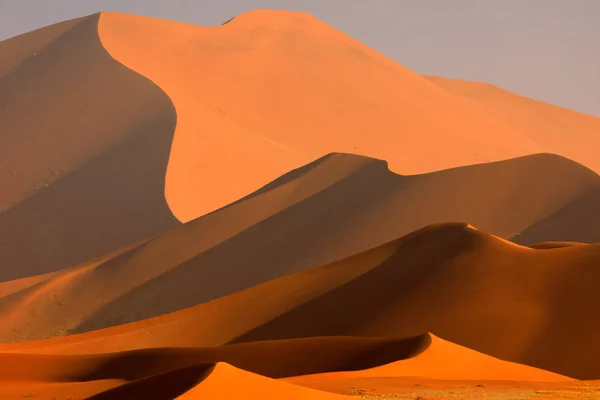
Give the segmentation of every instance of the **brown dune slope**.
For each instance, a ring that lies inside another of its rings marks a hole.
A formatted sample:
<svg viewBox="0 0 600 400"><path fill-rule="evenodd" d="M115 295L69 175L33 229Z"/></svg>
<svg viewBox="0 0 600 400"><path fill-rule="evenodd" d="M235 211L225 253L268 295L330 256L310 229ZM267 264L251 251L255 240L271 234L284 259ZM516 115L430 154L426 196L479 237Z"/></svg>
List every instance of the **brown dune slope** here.
<svg viewBox="0 0 600 400"><path fill-rule="evenodd" d="M405 177L391 173L383 161L345 154L333 154L286 175L248 197L228 207L179 227L131 249L51 276L32 285L13 282L13 286L26 286L0 299L0 315L11 323L0 327L1 341L28 340L87 331L143 319L189 307L281 276L322 265L380 245L431 223L456 220L468 221L496 235L507 238L527 229L599 185L599 177L585 168L559 156L537 155L500 162L460 168L423 175ZM571 224L585 226L591 215L582 214ZM562 232L546 230L541 239L548 242Z"/></svg>
<svg viewBox="0 0 600 400"><path fill-rule="evenodd" d="M493 85L485 83L474 82L427 76L430 81L454 94L472 101L483 110L495 118L537 142L544 145L546 151L550 153L556 153L575 160L591 168L596 171L600 171L600 160L596 150L600 148L600 118L588 115L518 95Z"/></svg>
<svg viewBox="0 0 600 400"><path fill-rule="evenodd" d="M50 276L33 284L11 283L12 287L24 287L0 299L0 315L11 323L0 327L0 340L5 341L36 339L91 330L147 318L192 306L288 274L322 265L374 247L434 222L458 220L469 221L496 235L506 238L523 231L599 185L599 177L585 168L558 156L540 155L488 164L460 168L423 175L406 177L393 174L387 168L385 162L348 154L333 154L286 175L239 202L182 226L122 253ZM587 225L589 216L582 214L573 224ZM560 232L544 231L543 241L551 240Z"/></svg>
<svg viewBox="0 0 600 400"><path fill-rule="evenodd" d="M339 335L383 337L409 337L428 331L459 344L499 358L545 369L577 378L591 379L600 377L600 349L595 332L600 328L600 320L595 311L600 305L600 297L595 289L600 273L596 267L600 259L600 245L576 246L545 250L523 247L476 230L464 224L443 224L428 227L387 244L338 262L274 280L186 310L130 324L84 334L35 342L0 346L0 352L37 352L68 353L105 352L161 346L208 346L264 340Z"/></svg>
<svg viewBox="0 0 600 400"><path fill-rule="evenodd" d="M429 348L432 339L427 333L413 338L401 339L360 338L356 337L319 337L276 341L257 342L215 347L193 347L155 348L130 351L90 354L77 354L65 355L51 349L45 354L7 353L0 354L0 382L18 381L45 382L76 382L102 380L137 380L163 372L198 364L217 362L226 362L240 368L272 378L280 378L319 373L361 370L385 365L393 362L412 358ZM457 349L461 347L449 344Z"/></svg>
<svg viewBox="0 0 600 400"><path fill-rule="evenodd" d="M176 120L175 110L170 100L156 85L112 59L101 45L97 30L99 15L54 25L0 42L0 180L2 187L0 198L0 281L48 272L80 263L161 232L177 224L164 199L165 174Z"/></svg>
<svg viewBox="0 0 600 400"><path fill-rule="evenodd" d="M102 13L100 20L100 39L110 54L125 65L149 78L163 89L173 101L178 113L178 122L167 174L166 197L174 213L181 221L187 221L230 203L289 170L332 152L351 152L388 160L393 170L402 173L417 173L544 152L545 148L491 116L470 101L454 95L313 17L301 12L257 10L238 16L223 26L205 27L115 13Z"/></svg>
<svg viewBox="0 0 600 400"><path fill-rule="evenodd" d="M547 240L547 232L554 232L553 239L557 241L565 241L586 242L590 243L595 242L600 242L600 199L600 188L596 188L577 198L553 214L545 218L514 237L513 240L519 243L530 243Z"/></svg>
<svg viewBox="0 0 600 400"><path fill-rule="evenodd" d="M235 367L271 378L289 378L288 382L303 384L307 381L334 379L348 380L357 377L395 377L418 376L423 378L446 379L484 379L492 374L497 379L543 382L548 381L570 381L566 377L533 368L501 361L428 335L422 335L411 339L376 339L349 337L329 337L248 343L210 348L161 348L115 353L67 355L55 354L28 354L8 353L0 354L0 390L16 395L30 389L32 385L42 386L48 395L61 391L66 392L75 385L79 392L104 393L100 398L108 398L125 393L138 396L145 392L142 387L155 388L155 395L167 390L171 397L160 396L156 399L174 398L176 393L182 393L189 388L186 377L190 378L193 384L203 382L192 393L208 389L203 378L205 373L193 374L193 370L200 372L209 370L213 363L225 362ZM239 387L237 380L235 385L227 384L213 385L223 396L232 387ZM268 392L248 392L262 399ZM461 360L458 365L449 360ZM175 379L164 379L166 374Z"/></svg>

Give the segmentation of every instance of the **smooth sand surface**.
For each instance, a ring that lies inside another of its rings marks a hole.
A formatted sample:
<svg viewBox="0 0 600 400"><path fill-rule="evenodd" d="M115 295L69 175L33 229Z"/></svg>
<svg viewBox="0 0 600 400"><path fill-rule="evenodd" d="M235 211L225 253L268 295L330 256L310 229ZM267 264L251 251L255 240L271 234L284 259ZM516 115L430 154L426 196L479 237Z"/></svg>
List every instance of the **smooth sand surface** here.
<svg viewBox="0 0 600 400"><path fill-rule="evenodd" d="M559 109L560 121L549 131L553 115L544 103L524 106L517 100L492 103L487 107L499 107L495 114L475 102L409 70L308 14L296 12L257 10L240 15L222 26L204 27L115 13L102 13L99 26L102 43L114 58L155 82L170 96L177 110L178 122L167 175L166 192L171 209L180 220L187 221L232 202L285 172L334 151L351 152L388 160L393 170L402 173L418 173L542 152L554 152L568 156L598 171L600 167L593 152L600 144L596 134L600 126L600 119ZM519 115L536 112L536 118L525 119Z"/></svg>
<svg viewBox="0 0 600 400"><path fill-rule="evenodd" d="M0 130L2 137L0 148L0 281L41 274L76 265L154 235L178 224L167 205L164 195L165 175L177 116L170 99L156 85L112 59L102 45L98 36L97 15L55 25L0 42Z"/></svg>
<svg viewBox="0 0 600 400"><path fill-rule="evenodd" d="M599 120L506 93L485 107L499 107L494 113L460 92L413 72L305 13L258 10L241 15L221 27L204 27L115 13L101 13L47 27L0 42L0 88L5 104L0 113L4 141L0 155L0 178L5 184L0 201L0 266L0 280L16 279L73 266L161 232L177 224L173 214L184 222L233 202L284 173L333 152L352 152L388 160L392 170L406 175L542 152L559 152L597 171L591 153ZM569 231L573 210L556 215L553 224ZM539 241L545 225L524 236L525 241ZM562 237L550 239L585 241L586 232L576 238ZM532 109L532 122L516 115ZM561 116L556 124L545 122L550 114Z"/></svg>
<svg viewBox="0 0 600 400"><path fill-rule="evenodd" d="M456 95L470 100L490 115L538 143L543 144L547 152L559 154L577 161L596 171L600 171L600 161L596 149L600 148L600 118L584 114L547 103L518 95L491 84L450 79L438 77L426 76L428 80Z"/></svg>
<svg viewBox="0 0 600 400"><path fill-rule="evenodd" d="M287 171L334 151L353 152L388 160L395 171L406 173L424 172L467 164L496 160L545 151L543 147L490 116L469 102L450 93L308 14L293 12L259 10L240 15L225 25L214 27L202 27L116 13L103 13L100 18L99 31L103 45L114 58L153 81L168 94L177 109L178 121L167 174L166 195L174 214L182 221L187 221L230 203Z"/></svg>
<svg viewBox="0 0 600 400"><path fill-rule="evenodd" d="M600 186L600 177L588 169L558 156L540 155L413 176L400 176L389 171L385 162L355 155L332 154L280 178L246 198L221 210L178 227L149 241L36 281L13 282L13 293L0 299L0 315L10 322L0 327L0 340L5 342L39 339L88 331L144 319L190 307L279 277L320 266L378 246L436 221L469 221L479 228L505 238L511 238ZM589 221L594 209L569 220L569 227L581 226L582 231L590 227ZM550 240L562 234L561 230L545 229L541 240ZM589 229L590 239L600 231Z"/></svg>
<svg viewBox="0 0 600 400"><path fill-rule="evenodd" d="M97 395L92 399L117 399L143 396L149 399L198 398L241 398L231 396L245 394L247 398L334 398L325 393L298 387L335 382L340 383L369 378L410 378L416 376L426 379L478 380L493 376L498 380L542 382L569 382L573 379L533 368L498 360L425 334L418 337L406 339L376 339L341 337L311 338L280 341L259 342L211 348L162 348L114 353L65 355L57 353L36 354L0 353L0 389L12 399L28 391L42 398L64 393ZM273 378L285 379L276 382Z"/></svg>
<svg viewBox="0 0 600 400"><path fill-rule="evenodd" d="M65 353L106 352L168 346L215 346L233 343L321 336L411 337L428 331L453 342L502 359L529 365L581 379L592 379L600 374L597 354L599 350L595 332L600 323L592 311L600 305L600 298L594 288L600 272L595 266L600 258L600 245L577 246L545 250L523 247L477 230L465 224L456 223L430 226L387 244L331 264L290 275L178 312L103 330L37 342L1 345L0 351L45 352L49 350Z"/></svg>
<svg viewBox="0 0 600 400"><path fill-rule="evenodd" d="M546 371L500 360L448 342L431 334L432 342L423 352L411 358L372 368L357 371L325 373L290 378L286 381L301 384L307 382L319 380L349 380L371 378L387 378L414 377L441 380L487 380L545 382L574 381L572 379Z"/></svg>

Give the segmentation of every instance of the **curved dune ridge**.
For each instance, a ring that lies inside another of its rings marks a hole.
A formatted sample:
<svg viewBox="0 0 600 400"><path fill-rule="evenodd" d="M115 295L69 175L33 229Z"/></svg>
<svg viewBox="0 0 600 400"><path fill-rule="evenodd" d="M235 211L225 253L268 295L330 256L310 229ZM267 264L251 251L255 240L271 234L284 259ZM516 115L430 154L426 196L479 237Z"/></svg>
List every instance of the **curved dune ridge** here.
<svg viewBox="0 0 600 400"><path fill-rule="evenodd" d="M502 361L447 342L426 334L414 338L402 339L373 339L353 337L330 337L260 342L208 348L162 348L116 353L65 355L58 353L32 354L0 353L0 388L8 388L17 395L23 387L37 385L45 389L46 395L58 393L66 387L78 385L79 393L95 394L94 399L117 399L143 396L150 399L197 398L204 395L224 399L243 393L249 398L265 398L286 396L326 396L325 393L304 389L288 383L296 383L304 386L316 380L342 380L363 377L395 378L416 376L428 379L481 380L492 376L496 379L543 382L570 382L570 378L529 367ZM274 381L267 378L286 378L287 383ZM460 360L460 364L449 363L449 360Z"/></svg>
<svg viewBox="0 0 600 400"><path fill-rule="evenodd" d="M595 266L600 258L600 245L575 246L546 250L523 247L472 228L465 224L443 224L428 227L386 244L331 264L279 278L185 310L121 326L65 337L36 342L0 346L0 351L55 352L68 353L121 351L127 349L172 346L216 346L233 343L321 336L411 337L428 331L459 344L505 360L525 364L582 379L597 378L600 374L597 354L600 349L594 333L600 326L600 321L591 311L600 305L600 298L594 288L600 273Z"/></svg>
<svg viewBox="0 0 600 400"><path fill-rule="evenodd" d="M0 148L0 281L45 273L75 265L159 233L178 224L165 201L164 192L165 175L176 121L176 114L170 99L153 83L114 60L105 50L98 37L98 15L58 24L0 42L0 130L2 137Z"/></svg>
<svg viewBox="0 0 600 400"><path fill-rule="evenodd" d="M152 80L170 96L177 110L178 122L167 173L166 194L171 209L180 220L187 221L228 204L287 171L332 152L351 152L388 160L393 170L402 173L421 173L469 164L500 160L535 153L555 152L566 155L598 172L600 167L592 149L598 148L600 119L576 113L560 112L560 135L555 127L548 133L547 115L537 103L511 108L501 103L479 104L405 68L308 14L296 12L257 10L239 16L221 26L205 27L116 13L101 13L99 28L102 43L114 58ZM522 113L532 113L528 119L521 118ZM495 114L485 108L500 108ZM573 141L573 136L570 132L583 140Z"/></svg>
<svg viewBox="0 0 600 400"><path fill-rule="evenodd" d="M535 224L600 186L600 177L582 166L558 156L540 155L413 176L401 176L390 172L384 161L346 154L332 154L284 176L236 203L144 242L58 273L0 284L0 314L8 323L0 327L0 340L5 342L39 339L93 330L144 319L190 307L279 277L320 266L376 247L436 221L469 221L480 228L500 237L509 238ZM571 227L586 227L597 205L593 205L589 212L569 221ZM547 229L540 238L546 241L561 235L562 231ZM598 234L599 230L590 232L591 237Z"/></svg>

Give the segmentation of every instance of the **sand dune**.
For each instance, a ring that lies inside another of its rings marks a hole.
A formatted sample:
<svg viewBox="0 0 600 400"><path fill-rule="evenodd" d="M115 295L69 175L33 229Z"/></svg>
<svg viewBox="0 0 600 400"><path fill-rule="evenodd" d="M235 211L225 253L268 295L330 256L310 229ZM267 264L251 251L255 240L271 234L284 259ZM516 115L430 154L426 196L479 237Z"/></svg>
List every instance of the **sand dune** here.
<svg viewBox="0 0 600 400"><path fill-rule="evenodd" d="M186 310L130 324L84 334L36 342L0 346L0 351L57 352L67 353L120 351L125 349L170 346L210 346L266 340L338 335L410 337L428 331L459 344L510 361L522 363L578 378L596 378L600 373L597 355L599 350L594 332L600 324L593 311L600 303L594 287L599 271L593 268L600 256L600 245L579 246L545 250L522 247L461 224L443 224L429 227L368 251L332 264L280 278Z"/></svg>
<svg viewBox="0 0 600 400"><path fill-rule="evenodd" d="M174 399L235 398L334 400L355 382L421 382L508 381L571 385L573 379L600 379L599 296L600 230L599 119L513 94L491 85L418 75L305 13L261 10L243 14L220 26L204 27L115 13L101 13L57 24L0 42L0 393L6 398Z"/></svg>
<svg viewBox="0 0 600 400"><path fill-rule="evenodd" d="M176 224L171 212L184 222L228 204L282 174L332 152L353 152L388 160L394 172L419 173L540 152L559 152L559 145L575 134L588 139L597 126L596 119L559 109L561 130L570 132L565 138L553 130L550 146L544 143L546 124L513 124L504 99L494 116L479 104L407 69L307 14L263 10L245 14L220 27L203 27L114 13L103 13L58 24L0 42L1 128L3 135L0 169L0 179L5 182L0 200L0 262L3 266L0 280L20 278L72 266L162 232ZM589 167L596 168L589 156L580 156L578 148L595 149L591 140L578 139L576 147L565 154ZM533 233L532 240L546 240ZM550 111L540 111L538 120Z"/></svg>
<svg viewBox="0 0 600 400"><path fill-rule="evenodd" d="M583 164L596 171L600 172L600 160L597 155L596 149L600 148L600 137L597 133L600 129L600 118L588 115L518 95L490 84L427 76L430 81L454 94L472 101L488 114L538 143L543 144L546 152L559 154Z"/></svg>
<svg viewBox="0 0 600 400"><path fill-rule="evenodd" d="M289 378L288 382L301 384L318 380L348 380L370 378L387 378L414 377L443 380L494 380L544 382L572 381L572 379L545 371L500 360L451 343L431 335L431 343L423 352L413 357L372 368L355 371L325 373Z"/></svg>
<svg viewBox="0 0 600 400"><path fill-rule="evenodd" d="M241 15L223 26L203 27L114 13L102 13L99 28L102 42L113 57L158 84L172 98L178 113L178 123L167 175L166 192L171 209L180 220L187 221L227 204L287 171L334 151L351 152L388 160L393 170L402 173L419 173L543 152L554 152L568 156L600 172L592 150L600 144L594 134L600 127L600 119L560 110L560 128L552 127L550 136L544 106L523 108L513 113L504 102L492 103L499 108L494 114L474 101L416 74L307 14L294 12L258 10ZM518 115L535 109L537 118L531 123ZM576 132L577 141L563 132Z"/></svg>
<svg viewBox="0 0 600 400"><path fill-rule="evenodd" d="M214 27L202 27L115 13L103 13L100 18L99 30L102 43L114 58L150 79L162 88L174 102L179 117L167 174L166 191L169 206L180 220L187 221L232 202L283 173L334 151L353 152L388 160L395 171L406 173L424 172L467 164L490 161L544 151L543 147L491 117L480 109L307 14L278 11L259 10L240 15L225 25Z"/></svg>
<svg viewBox="0 0 600 400"><path fill-rule="evenodd" d="M0 180L3 184L0 199L0 281L40 274L75 265L161 232L178 224L168 208L164 196L165 175L176 119L175 111L170 100L156 85L112 59L102 46L97 34L97 15L56 25L0 42L0 130L3 134L0 149Z"/></svg>
<svg viewBox="0 0 600 400"><path fill-rule="evenodd" d="M180 394L184 397L215 394L209 398L222 398L246 392L250 398L267 396L287 396L287 391L299 391L303 395L319 396L318 392L304 391L286 383L273 381L266 378L286 378L287 382L305 385L309 382L328 380L339 381L370 377L388 378L418 376L429 379L485 379L490 376L500 379L542 382L570 381L571 379L544 371L495 359L427 335L408 339L377 339L342 337L331 337L247 343L213 348L161 348L117 353L68 355L52 354L0 354L0 388L16 394L32 385L44 388L49 394L79 384L79 391L98 392L97 398L116 398L144 394L144 398L171 399ZM227 384L221 378L227 378L236 384ZM460 364L450 364L448 360L460 360ZM271 387L262 387L261 382Z"/></svg>
<svg viewBox="0 0 600 400"><path fill-rule="evenodd" d="M0 327L0 340L5 341L38 339L93 330L143 319L193 306L289 274L323 265L378 246L436 221L467 221L500 237L509 238L543 220L600 185L600 177L584 167L557 156L541 155L414 176L400 176L390 172L383 161L345 154L333 154L289 173L244 199L221 210L174 229L147 242L47 278L0 299L0 315L11 323ZM569 220L570 226L589 226L589 211ZM547 229L536 240L551 240L564 232ZM26 284L13 281L12 287ZM590 237L600 232L591 230Z"/></svg>

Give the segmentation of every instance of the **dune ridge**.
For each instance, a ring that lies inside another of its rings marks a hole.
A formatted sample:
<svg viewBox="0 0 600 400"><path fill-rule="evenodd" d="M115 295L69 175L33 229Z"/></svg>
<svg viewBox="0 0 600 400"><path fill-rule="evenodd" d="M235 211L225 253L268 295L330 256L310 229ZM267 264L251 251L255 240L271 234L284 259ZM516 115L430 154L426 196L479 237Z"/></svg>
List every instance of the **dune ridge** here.
<svg viewBox="0 0 600 400"><path fill-rule="evenodd" d="M428 379L484 379L493 372L497 374L496 378L543 382L571 382L570 378L492 358L444 341L428 334L413 338L403 339L375 339L352 337L317 337L278 341L257 342L209 348L161 348L115 353L64 355L59 353L35 354L0 353L0 387L34 384L45 386L51 392L53 385L58 392L66 385L80 385L80 389L91 393L98 391L93 398L104 399L126 398L143 394L145 398L168 399L213 394L210 398L223 398L245 392L249 396L263 395L270 391L275 399L291 390L298 391L304 396L321 394L315 391L303 390L288 383L307 386L307 382L352 379L358 377L387 377L417 376ZM449 356L461 358L460 368L440 368L439 362L445 363ZM212 376L222 365L234 375L227 374L230 384ZM272 381L267 378L284 378L287 383ZM255 384L245 386L247 380ZM488 369L487 374L480 369Z"/></svg>
<svg viewBox="0 0 600 400"><path fill-rule="evenodd" d="M11 286L26 285L22 289L0 299L0 315L12 323L0 328L0 341L41 339L54 336L88 331L143 319L189 307L286 275L320 266L376 247L439 220L469 221L483 230L504 238L510 238L542 220L600 185L600 178L590 170L558 156L539 155L415 176L400 176L389 171L385 162L349 154L332 154L289 173L236 203L149 240L39 281L34 285L12 282ZM582 213L578 219L570 219L571 226L588 224L589 214ZM540 239L548 241L562 233L546 230ZM25 306L29 313L20 312Z"/></svg>
<svg viewBox="0 0 600 400"><path fill-rule="evenodd" d="M97 28L99 15L62 23L2 41L0 47L0 130L3 136L0 151L0 179L2 186L0 207L0 281L46 273L76 265L152 236L179 224L170 211L164 196L164 185L169 153L176 123L176 114L170 99L154 84L111 58L100 42Z"/></svg>
<svg viewBox="0 0 600 400"><path fill-rule="evenodd" d="M118 351L130 348L149 348L159 346L216 346L224 344L318 336L410 337L428 331L453 342L505 360L529 365L580 379L594 379L600 372L596 355L599 350L593 333L599 323L591 312L600 302L593 288L599 273L593 266L600 256L600 245L575 246L546 250L523 247L460 223L430 226L384 245L334 263L283 277L180 311L121 326L37 342L1 345L0 351L78 353L92 348L97 352ZM563 339L565 334L572 338L567 343ZM199 331L196 326L211 326ZM560 346L561 352L551 351Z"/></svg>
<svg viewBox="0 0 600 400"><path fill-rule="evenodd" d="M364 155L388 160L393 171L407 174L422 173L470 164L495 161L537 153L559 153L600 172L600 167L592 151L600 143L594 134L600 127L600 119L556 108L560 129L548 124L548 106L532 102L511 108L505 100L481 104L448 87L432 77L422 77L306 13L264 10L256 10L240 15L220 26L205 27L116 13L101 13L99 34L107 51L116 59L158 84L173 99L179 118L167 174L166 193L170 207L179 219L185 222L230 203L285 172L331 152L358 152ZM577 132L577 141L559 133L566 131ZM222 159L236 161L223 166ZM253 168L235 168L239 163ZM207 191L212 192L210 199L203 195ZM273 101L285 97L287 102ZM195 80L185 80L192 74Z"/></svg>

